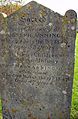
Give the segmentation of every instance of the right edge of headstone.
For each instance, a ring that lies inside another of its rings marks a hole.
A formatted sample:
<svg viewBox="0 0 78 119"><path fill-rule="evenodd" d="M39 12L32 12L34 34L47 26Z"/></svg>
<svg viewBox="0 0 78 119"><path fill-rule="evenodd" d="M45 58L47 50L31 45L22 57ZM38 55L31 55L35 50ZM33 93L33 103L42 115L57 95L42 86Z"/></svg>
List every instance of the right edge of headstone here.
<svg viewBox="0 0 78 119"><path fill-rule="evenodd" d="M70 32L75 34L75 35L73 35L75 39L76 36L76 32L77 20L77 14L74 10L70 9L71 10L66 11L65 16L64 15L66 22L67 20L67 23L71 26L71 30L68 31L72 31Z"/></svg>

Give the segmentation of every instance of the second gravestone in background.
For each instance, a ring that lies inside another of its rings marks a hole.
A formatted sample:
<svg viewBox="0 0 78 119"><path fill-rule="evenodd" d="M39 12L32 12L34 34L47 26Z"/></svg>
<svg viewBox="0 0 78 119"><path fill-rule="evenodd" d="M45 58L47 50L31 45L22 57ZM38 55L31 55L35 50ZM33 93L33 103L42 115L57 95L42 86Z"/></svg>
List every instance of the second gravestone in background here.
<svg viewBox="0 0 78 119"><path fill-rule="evenodd" d="M33 1L28 4L5 19L1 16L3 20L1 21L0 42L1 55L0 58L0 66L1 92L3 108L3 119L69 119L70 117L71 96L72 94L73 70L74 68L74 51L75 47L76 27L76 13L72 10L67 11L65 15L66 16L61 16L60 14L56 13L49 9Z"/></svg>

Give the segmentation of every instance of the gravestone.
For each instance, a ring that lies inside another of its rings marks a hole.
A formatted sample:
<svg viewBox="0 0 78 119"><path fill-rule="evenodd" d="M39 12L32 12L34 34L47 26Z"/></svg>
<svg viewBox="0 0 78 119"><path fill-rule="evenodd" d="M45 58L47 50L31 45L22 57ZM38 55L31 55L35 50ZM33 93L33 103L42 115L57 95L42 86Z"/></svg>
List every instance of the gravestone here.
<svg viewBox="0 0 78 119"><path fill-rule="evenodd" d="M71 10L67 11L64 16L61 15L33 1L31 1L31 2L24 6L20 9L6 18L4 18L1 14L0 17L0 71L0 89L1 91L2 103L3 119L69 119L70 117L71 100L72 92L73 77L74 63L74 51L75 47L76 27L76 16L77 18L75 11Z"/></svg>

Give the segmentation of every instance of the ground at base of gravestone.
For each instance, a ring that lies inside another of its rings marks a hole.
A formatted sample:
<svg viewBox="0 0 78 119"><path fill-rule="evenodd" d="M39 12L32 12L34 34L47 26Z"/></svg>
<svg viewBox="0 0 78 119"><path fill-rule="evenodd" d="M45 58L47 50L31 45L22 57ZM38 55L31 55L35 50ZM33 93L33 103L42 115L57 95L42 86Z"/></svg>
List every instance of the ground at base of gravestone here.
<svg viewBox="0 0 78 119"><path fill-rule="evenodd" d="M76 53L75 60L75 65L74 76L74 80L73 91L72 104L71 115L71 119L78 119L78 59L77 61L78 57L78 34L77 32L76 44L76 48L75 53L76 51L75 55ZM1 101L0 99L0 119L2 119L2 114L1 111L2 113Z"/></svg>

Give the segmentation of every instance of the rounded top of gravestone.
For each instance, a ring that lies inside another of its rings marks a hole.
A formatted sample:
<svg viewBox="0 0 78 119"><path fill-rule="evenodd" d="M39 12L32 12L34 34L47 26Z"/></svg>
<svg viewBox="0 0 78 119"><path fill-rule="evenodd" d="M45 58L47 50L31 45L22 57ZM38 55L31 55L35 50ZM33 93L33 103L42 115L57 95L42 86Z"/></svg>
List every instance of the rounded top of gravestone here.
<svg viewBox="0 0 78 119"><path fill-rule="evenodd" d="M72 19L75 18L73 19L77 18L77 14L74 10L70 9L71 10L66 11L65 15L67 19Z"/></svg>

